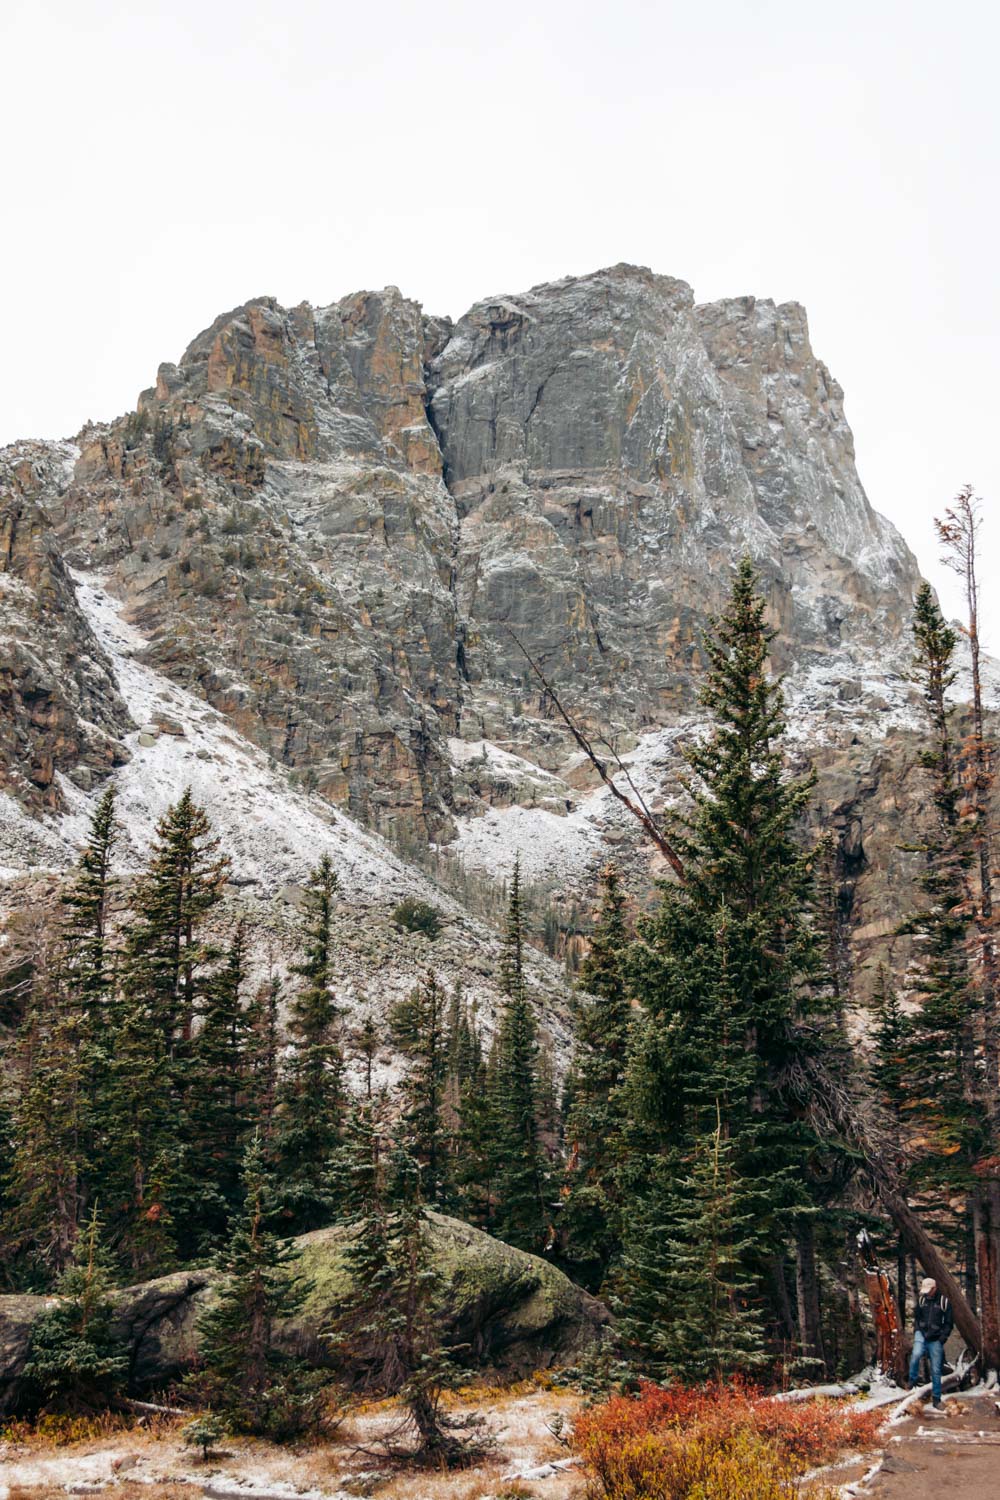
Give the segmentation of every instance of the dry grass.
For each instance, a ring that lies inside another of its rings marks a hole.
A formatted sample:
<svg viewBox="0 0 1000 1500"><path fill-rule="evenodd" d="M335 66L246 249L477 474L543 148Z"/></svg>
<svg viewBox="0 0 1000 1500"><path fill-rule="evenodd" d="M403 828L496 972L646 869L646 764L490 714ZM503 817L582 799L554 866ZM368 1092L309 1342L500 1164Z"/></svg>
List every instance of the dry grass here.
<svg viewBox="0 0 1000 1500"><path fill-rule="evenodd" d="M197 1492L188 1484L174 1483L124 1483L115 1486L112 1494L119 1500L193 1500ZM54 1492L50 1483L34 1487L15 1484L8 1490L8 1500L53 1500Z"/></svg>
<svg viewBox="0 0 1000 1500"><path fill-rule="evenodd" d="M137 1415L107 1412L91 1416L43 1416L34 1421L12 1420L0 1427L0 1441L31 1449L67 1448L91 1444L101 1444L127 1435L130 1441L141 1437L156 1440L173 1436L186 1419L158 1413Z"/></svg>

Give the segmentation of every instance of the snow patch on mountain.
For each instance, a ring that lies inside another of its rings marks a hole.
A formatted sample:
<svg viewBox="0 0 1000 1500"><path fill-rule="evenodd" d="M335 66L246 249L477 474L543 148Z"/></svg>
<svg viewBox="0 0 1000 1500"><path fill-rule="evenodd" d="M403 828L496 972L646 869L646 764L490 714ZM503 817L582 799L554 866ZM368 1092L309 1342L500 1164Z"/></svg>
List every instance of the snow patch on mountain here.
<svg viewBox="0 0 1000 1500"><path fill-rule="evenodd" d="M291 788L283 769L243 738L224 716L141 660L147 639L121 616L119 604L106 590L100 575L74 574L79 604L112 665L122 694L139 728L125 738L132 759L116 773L117 806L125 837L125 864L138 867L159 818L187 787L206 810L232 861L235 882L268 891L285 882L302 881L324 852L329 854L343 886L363 887L370 895L397 899L422 887L425 895L431 888L381 841L323 803ZM61 787L71 810L56 823L57 837L69 847L82 843L97 794L85 794L64 779Z"/></svg>

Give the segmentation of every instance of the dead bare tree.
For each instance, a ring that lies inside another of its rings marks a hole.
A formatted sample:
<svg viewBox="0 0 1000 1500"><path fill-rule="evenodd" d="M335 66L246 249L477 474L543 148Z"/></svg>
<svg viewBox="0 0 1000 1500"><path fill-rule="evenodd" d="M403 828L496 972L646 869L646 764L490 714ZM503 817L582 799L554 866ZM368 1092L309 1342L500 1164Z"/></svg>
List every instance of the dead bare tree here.
<svg viewBox="0 0 1000 1500"><path fill-rule="evenodd" d="M653 817L616 752L610 751L636 797L636 802L627 796L616 783L605 762L596 752L591 742L563 706L555 690L513 630L508 627L509 633L581 749L588 758L611 793L639 823L670 865L679 881L685 882L685 873L682 861Z"/></svg>

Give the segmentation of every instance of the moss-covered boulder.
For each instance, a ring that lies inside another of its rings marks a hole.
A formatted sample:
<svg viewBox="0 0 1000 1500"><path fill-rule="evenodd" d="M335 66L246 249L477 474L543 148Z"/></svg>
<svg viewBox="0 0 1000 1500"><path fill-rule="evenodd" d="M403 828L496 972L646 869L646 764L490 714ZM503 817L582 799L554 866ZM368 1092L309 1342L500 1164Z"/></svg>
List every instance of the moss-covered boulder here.
<svg viewBox="0 0 1000 1500"><path fill-rule="evenodd" d="M445 1283L446 1336L450 1342L468 1347L470 1363L521 1374L573 1359L602 1339L610 1319L604 1305L572 1283L561 1271L543 1259L507 1245L461 1221L431 1211L424 1227L433 1248L433 1262ZM284 1337L316 1359L321 1353L313 1345L315 1335L331 1324L349 1286L344 1260L345 1230L335 1227L316 1231L299 1239L303 1273L314 1285L302 1311L284 1331Z"/></svg>
<svg viewBox="0 0 1000 1500"><path fill-rule="evenodd" d="M610 1319L606 1308L546 1261L505 1244L460 1221L431 1212L425 1226L445 1288L444 1336L449 1343L462 1346L465 1362L512 1376L574 1360L605 1337ZM176 1273L114 1293L119 1334L128 1351L130 1388L137 1391L161 1384L183 1372L197 1358L199 1313L212 1299L215 1272L202 1270ZM297 1243L302 1252L301 1273L312 1285L304 1308L280 1330L280 1343L308 1362L322 1365L329 1356L323 1335L333 1321L350 1285L344 1251L350 1231L338 1225L302 1236ZM0 1411L16 1404L19 1376L29 1352L32 1323L54 1302L50 1297L0 1297Z"/></svg>

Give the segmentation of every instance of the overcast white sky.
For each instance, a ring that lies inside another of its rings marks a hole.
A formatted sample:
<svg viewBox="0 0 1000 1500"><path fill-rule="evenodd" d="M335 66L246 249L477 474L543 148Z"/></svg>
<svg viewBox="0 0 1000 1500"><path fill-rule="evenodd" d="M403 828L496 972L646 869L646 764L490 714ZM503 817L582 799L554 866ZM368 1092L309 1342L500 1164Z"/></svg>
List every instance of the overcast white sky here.
<svg viewBox="0 0 1000 1500"><path fill-rule="evenodd" d="M875 506L898 524L939 587L931 519L967 479L987 498L984 594L1000 594L1000 465L998 419L1000 111L997 102L1000 9L993 0L850 0L820 5L803 0L509 0L506 4L337 0L6 0L0 5L3 319L0 443L22 436L63 436L134 406L138 391L217 314L257 294L324 303L360 288L395 283L431 311L459 316L477 298L625 260L688 280L701 300L746 293L805 302L815 348L844 386L863 480ZM1000 651L1000 597L988 618L992 647Z"/></svg>

